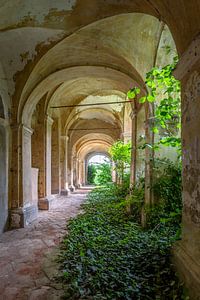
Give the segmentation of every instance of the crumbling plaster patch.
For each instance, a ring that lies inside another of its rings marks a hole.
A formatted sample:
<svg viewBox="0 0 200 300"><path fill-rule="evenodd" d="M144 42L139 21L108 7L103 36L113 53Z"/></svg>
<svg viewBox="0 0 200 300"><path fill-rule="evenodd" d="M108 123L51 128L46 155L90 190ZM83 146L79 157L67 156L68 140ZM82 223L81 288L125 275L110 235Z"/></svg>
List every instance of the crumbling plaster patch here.
<svg viewBox="0 0 200 300"><path fill-rule="evenodd" d="M16 73L23 70L28 61L33 60L37 53L37 47L50 44L50 43L60 39L64 35L64 31L60 30L56 30L39 28L21 28L0 33L0 46L1 50L0 55L0 60L2 64L5 71L6 77L8 83L8 87L10 95L14 94L15 88L15 84L14 77Z"/></svg>
<svg viewBox="0 0 200 300"><path fill-rule="evenodd" d="M16 1L10 0L0 0L0 5L1 9L0 12L0 28L8 27L13 24L21 23L24 19L28 18L29 19L33 19L35 23L39 26L44 22L47 15L53 11L71 11L76 4L76 0L41 0L43 1L37 0L14 0ZM8 17L9 14L9 19Z"/></svg>

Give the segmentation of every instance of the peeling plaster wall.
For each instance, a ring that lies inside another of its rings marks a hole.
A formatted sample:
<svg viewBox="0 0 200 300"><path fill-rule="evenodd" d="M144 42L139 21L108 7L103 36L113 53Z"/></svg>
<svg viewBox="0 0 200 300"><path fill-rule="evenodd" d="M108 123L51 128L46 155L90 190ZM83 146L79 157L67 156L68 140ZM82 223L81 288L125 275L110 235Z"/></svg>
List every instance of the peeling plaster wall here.
<svg viewBox="0 0 200 300"><path fill-rule="evenodd" d="M21 0L14 0L14 4L12 0L0 0L0 28L4 28L28 20L34 22L37 26L42 25L45 20L47 15L52 12L61 11L68 11L72 10L77 0L25 0L27 1ZM7 17L9 14L9 18Z"/></svg>
<svg viewBox="0 0 200 300"><path fill-rule="evenodd" d="M134 74L135 69L139 71L141 77L145 77L146 72L153 66L155 53L160 35L161 24L156 18L141 14L127 14L105 19L87 26L63 40L50 50L40 61L33 71L28 81L29 85L35 85L40 80L56 70L64 67L78 65L102 65L115 67L119 70L121 69L126 73ZM27 84L25 89L29 88ZM38 74L40 75L38 79Z"/></svg>
<svg viewBox="0 0 200 300"><path fill-rule="evenodd" d="M161 67L165 66L173 62L173 56L174 58L177 54L176 46L171 33L169 30L169 28L165 25L162 32L157 53L156 62L156 66Z"/></svg>
<svg viewBox="0 0 200 300"><path fill-rule="evenodd" d="M14 94L15 88L15 76L18 72L23 70L26 65L29 61L34 59L37 54L38 49L44 45L47 45L54 41L59 40L63 36L64 32L61 30L56 30L37 28L21 28L0 33L0 49L1 47L0 56L0 60L2 63L5 73L10 95Z"/></svg>

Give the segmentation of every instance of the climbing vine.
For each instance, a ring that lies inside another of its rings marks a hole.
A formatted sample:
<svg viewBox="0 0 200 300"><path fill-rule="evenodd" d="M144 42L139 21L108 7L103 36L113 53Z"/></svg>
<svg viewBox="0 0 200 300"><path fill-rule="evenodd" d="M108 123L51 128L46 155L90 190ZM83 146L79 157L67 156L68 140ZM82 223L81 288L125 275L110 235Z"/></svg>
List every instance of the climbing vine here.
<svg viewBox="0 0 200 300"><path fill-rule="evenodd" d="M148 93L147 95L139 98L139 103L144 103L147 101L154 104L155 109L154 111L154 115L151 120L151 128L153 132L159 134L159 139L158 143L166 146L177 147L180 151L181 147L181 140L178 133L181 128L181 110L180 87L180 82L173 77L173 72L176 66L178 61L178 57L175 57L172 64L167 65L162 68L154 67L146 74L146 78L145 82L147 87ZM140 94L140 88L135 87L128 91L127 95L129 99L133 99Z"/></svg>

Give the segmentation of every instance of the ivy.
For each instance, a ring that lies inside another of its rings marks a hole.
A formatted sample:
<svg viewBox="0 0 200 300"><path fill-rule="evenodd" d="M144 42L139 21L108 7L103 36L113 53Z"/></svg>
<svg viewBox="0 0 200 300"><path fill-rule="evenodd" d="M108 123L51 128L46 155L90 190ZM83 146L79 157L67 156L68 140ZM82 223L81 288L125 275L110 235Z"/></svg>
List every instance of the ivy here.
<svg viewBox="0 0 200 300"><path fill-rule="evenodd" d="M180 87L180 82L173 77L173 72L176 67L178 61L178 57L175 57L172 64L167 65L162 68L155 67L150 70L146 75L146 80L145 82L147 87L148 93L147 95L139 98L139 103L144 103L147 101L151 103L155 103L154 118L151 119L151 128L153 132L159 134L160 138L158 143L166 146L177 147L180 151L181 145L181 141L179 137L177 137L178 133L181 128L181 110ZM135 98L139 93L139 88L132 88L127 94L128 98L131 99Z"/></svg>
<svg viewBox="0 0 200 300"><path fill-rule="evenodd" d="M110 182L112 182L111 165L107 163L104 163L97 166L95 177L94 180L95 185L104 185Z"/></svg>
<svg viewBox="0 0 200 300"><path fill-rule="evenodd" d="M182 286L175 274L173 267L170 260L170 249L173 242L176 238L174 228L168 222L168 226L163 226L161 231L158 226L154 229L142 230L132 215L127 214L126 209L125 200L118 198L116 191L117 187L112 186L102 189L97 189L90 193L87 203L83 206L84 210L84 214L79 215L76 219L71 220L68 226L69 235L65 237L62 246L60 256L60 279L63 283L65 287L65 299L123 300L140 299L147 299L151 300L160 299L184 299ZM138 197L143 197L140 191L136 191L134 203Z"/></svg>

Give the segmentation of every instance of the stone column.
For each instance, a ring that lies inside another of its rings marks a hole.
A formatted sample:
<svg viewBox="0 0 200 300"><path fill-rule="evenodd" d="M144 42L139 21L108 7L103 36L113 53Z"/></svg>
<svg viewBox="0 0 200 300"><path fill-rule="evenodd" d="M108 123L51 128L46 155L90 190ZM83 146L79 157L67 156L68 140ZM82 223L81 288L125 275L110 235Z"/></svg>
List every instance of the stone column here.
<svg viewBox="0 0 200 300"><path fill-rule="evenodd" d="M182 157L183 171L182 175L183 185L183 193L182 191L183 203L182 230L182 240L176 243L174 250L174 261L182 278L189 289L191 299L198 299L200 294L200 210L200 114L200 34L191 44L187 50L180 59L179 63L174 73L175 77L181 81L182 87Z"/></svg>
<svg viewBox="0 0 200 300"><path fill-rule="evenodd" d="M82 160L78 158L77 161L78 170L77 168L78 173L78 177L77 180L78 188L80 188L82 186L83 182L83 162Z"/></svg>
<svg viewBox="0 0 200 300"><path fill-rule="evenodd" d="M41 145L43 152L38 162L39 164L38 169L39 167L39 199L38 203L39 209L43 210L47 210L51 208L52 202L54 198L51 193L51 130L53 122L53 118L52 120L49 116L46 116L44 121L45 123L43 134L43 141Z"/></svg>
<svg viewBox="0 0 200 300"><path fill-rule="evenodd" d="M68 169L68 140L69 140L68 136L61 136L61 157L60 155L61 163L61 194L64 195L68 195L69 191L70 193L69 186Z"/></svg>
<svg viewBox="0 0 200 300"><path fill-rule="evenodd" d="M152 149L150 147L146 147L145 150L145 204L150 205L151 203L152 198L151 191L152 173L153 153ZM145 110L145 141L146 145L153 145L153 134L150 127L151 126L150 121L151 116L152 116L150 104L148 103L146 103Z"/></svg>
<svg viewBox="0 0 200 300"><path fill-rule="evenodd" d="M31 154L31 138L33 130L21 124L16 126L12 127L13 141L13 150L11 176L12 187L11 196L14 198L12 202L11 213L11 227L14 228L24 227L37 217L38 209L36 205L32 203L32 177Z"/></svg>
<svg viewBox="0 0 200 300"><path fill-rule="evenodd" d="M72 154L71 161L71 166L70 181L71 179L70 186L70 191L72 191L72 193L75 189L74 183L75 181L75 166L76 158L74 154Z"/></svg>
<svg viewBox="0 0 200 300"><path fill-rule="evenodd" d="M80 169L79 174L79 180L80 186L83 186L85 182L84 179L84 164L83 160L80 160L80 164L79 171Z"/></svg>
<svg viewBox="0 0 200 300"><path fill-rule="evenodd" d="M76 157L76 164L75 162L76 170L76 176L75 187L78 188L80 187L80 182L79 177L80 179L79 175L80 177L80 163L79 165L80 162L78 157Z"/></svg>
<svg viewBox="0 0 200 300"><path fill-rule="evenodd" d="M153 158L154 154L153 150L149 147L146 146L145 151L145 206L150 206L152 203L152 195L151 186L152 182L153 162ZM151 126L150 121L151 115L152 117L151 103L150 105L147 101L145 104L145 141L146 145L153 145L154 141L154 136L152 131L151 130L150 126ZM146 226L146 215L144 207L143 207L141 219L141 222L144 227Z"/></svg>
<svg viewBox="0 0 200 300"><path fill-rule="evenodd" d="M130 175L130 190L132 190L136 182L136 173L137 149L137 112L135 102L134 100L133 104L132 111L130 116L132 120L132 127L131 144L131 158Z"/></svg>
<svg viewBox="0 0 200 300"><path fill-rule="evenodd" d="M117 179L115 167L115 164L112 160L111 165L112 178L112 182L114 183L117 183Z"/></svg>
<svg viewBox="0 0 200 300"><path fill-rule="evenodd" d="M77 167L77 157L75 154L73 157L73 185L75 188L76 190L77 186L77 179L78 174L77 170L78 172Z"/></svg>
<svg viewBox="0 0 200 300"><path fill-rule="evenodd" d="M54 194L60 194L61 190L61 186L60 162L60 152L61 148L60 143L60 123L58 118L55 118L52 127L52 149L51 156L52 154L51 165L51 171L52 175L51 182L51 193Z"/></svg>
<svg viewBox="0 0 200 300"><path fill-rule="evenodd" d="M0 118L0 234L5 230L8 228L8 166L9 168L8 161L8 140L9 136L8 131L8 124L6 120Z"/></svg>
<svg viewBox="0 0 200 300"><path fill-rule="evenodd" d="M52 132L52 128L53 120L51 117L47 116L46 119L46 194L47 198L50 197L51 197L51 150Z"/></svg>

